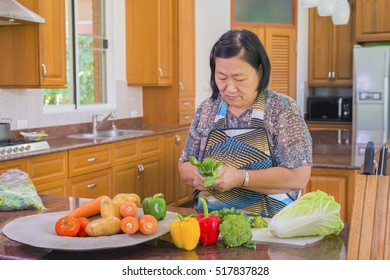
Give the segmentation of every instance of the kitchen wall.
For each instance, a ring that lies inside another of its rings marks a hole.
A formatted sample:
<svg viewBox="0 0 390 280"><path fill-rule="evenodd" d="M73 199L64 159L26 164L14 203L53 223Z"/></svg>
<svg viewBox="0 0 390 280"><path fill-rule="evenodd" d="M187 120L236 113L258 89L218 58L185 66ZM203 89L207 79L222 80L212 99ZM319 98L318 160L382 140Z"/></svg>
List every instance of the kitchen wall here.
<svg viewBox="0 0 390 280"><path fill-rule="evenodd" d="M117 109L118 119L143 116L142 107L142 87L128 87L126 83L125 46L125 16L125 0L107 1L107 11L108 17L116 20L109 20L108 29L112 31L110 39L113 50L109 59L109 70L108 93L110 97L110 105L100 107L96 109L86 108L78 110L68 109L64 110L57 107L49 109L42 106L43 102L41 89L0 89L1 100L0 105L0 118L12 118L11 130L90 122L93 113L107 113L113 109ZM211 95L209 84L210 73L209 68L209 56L210 50L215 41L230 27L230 0L195 0L196 24L196 107L203 100ZM298 13L298 18L297 71L297 102L303 110L303 97L305 93L305 82L307 78L307 35L308 13L307 9L299 8Z"/></svg>

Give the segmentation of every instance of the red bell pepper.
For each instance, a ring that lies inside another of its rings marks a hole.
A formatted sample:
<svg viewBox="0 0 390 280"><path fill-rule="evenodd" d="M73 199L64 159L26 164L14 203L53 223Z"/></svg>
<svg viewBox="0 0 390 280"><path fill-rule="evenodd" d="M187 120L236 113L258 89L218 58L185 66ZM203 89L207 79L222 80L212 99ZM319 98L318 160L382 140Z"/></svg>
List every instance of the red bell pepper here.
<svg viewBox="0 0 390 280"><path fill-rule="evenodd" d="M208 245L215 244L218 238L219 234L220 217L216 215L209 215L207 204L207 203L204 198L200 197L200 200L203 206L203 210L204 210L203 214L199 214L195 217L198 221L200 226L200 236L199 241L204 245Z"/></svg>

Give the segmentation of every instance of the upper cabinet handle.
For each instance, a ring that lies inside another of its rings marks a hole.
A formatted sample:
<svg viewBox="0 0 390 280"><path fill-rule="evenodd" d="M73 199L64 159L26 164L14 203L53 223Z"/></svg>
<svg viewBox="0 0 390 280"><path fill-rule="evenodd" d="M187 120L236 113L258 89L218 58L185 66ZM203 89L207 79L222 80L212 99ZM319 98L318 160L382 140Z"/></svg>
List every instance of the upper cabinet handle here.
<svg viewBox="0 0 390 280"><path fill-rule="evenodd" d="M42 80L45 80L47 75L47 70L45 64L43 64L41 65L43 72Z"/></svg>
<svg viewBox="0 0 390 280"><path fill-rule="evenodd" d="M179 91L182 92L184 91L184 86L182 82L179 82Z"/></svg>
<svg viewBox="0 0 390 280"><path fill-rule="evenodd" d="M163 77L163 72L162 68L159 68L159 79L161 80Z"/></svg>

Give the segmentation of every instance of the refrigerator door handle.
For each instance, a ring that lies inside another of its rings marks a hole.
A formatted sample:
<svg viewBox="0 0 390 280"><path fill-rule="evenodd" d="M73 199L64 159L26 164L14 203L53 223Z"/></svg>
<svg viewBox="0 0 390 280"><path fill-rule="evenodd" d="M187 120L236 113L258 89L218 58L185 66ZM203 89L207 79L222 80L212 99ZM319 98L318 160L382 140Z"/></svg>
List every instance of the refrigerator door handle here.
<svg viewBox="0 0 390 280"><path fill-rule="evenodd" d="M339 98L338 101L338 118L341 119L342 117L342 98Z"/></svg>

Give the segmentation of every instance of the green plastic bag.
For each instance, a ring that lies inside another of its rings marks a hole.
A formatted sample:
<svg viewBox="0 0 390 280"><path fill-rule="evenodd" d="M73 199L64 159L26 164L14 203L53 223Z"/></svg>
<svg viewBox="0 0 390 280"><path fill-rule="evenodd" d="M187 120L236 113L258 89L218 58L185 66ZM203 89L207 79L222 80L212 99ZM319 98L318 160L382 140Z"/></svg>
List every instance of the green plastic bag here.
<svg viewBox="0 0 390 280"><path fill-rule="evenodd" d="M27 173L17 169L11 169L6 172L0 175L0 211L6 211L25 210L32 209L41 210L45 209L40 197L37 193L34 185L29 177Z"/></svg>

